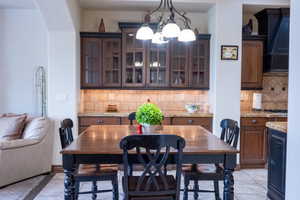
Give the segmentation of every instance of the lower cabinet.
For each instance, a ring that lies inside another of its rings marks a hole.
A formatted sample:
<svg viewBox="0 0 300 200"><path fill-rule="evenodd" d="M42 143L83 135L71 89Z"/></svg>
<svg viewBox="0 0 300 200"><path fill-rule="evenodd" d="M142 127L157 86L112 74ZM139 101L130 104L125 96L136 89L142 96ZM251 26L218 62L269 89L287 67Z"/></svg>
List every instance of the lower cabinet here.
<svg viewBox="0 0 300 200"><path fill-rule="evenodd" d="M272 129L268 129L268 134L269 146L268 150L269 154L268 159L268 190L267 194L270 199L275 200L284 200L285 198L285 191L286 169L286 153L287 135L286 133L280 132Z"/></svg>
<svg viewBox="0 0 300 200"><path fill-rule="evenodd" d="M85 117L79 117L79 133L81 133L87 128L90 126L95 125L127 125L131 124L127 117L89 117L83 116ZM163 120L162 124L165 125L197 125L201 126L210 131L212 130L212 118L210 117L167 117ZM133 123L136 124L136 121Z"/></svg>
<svg viewBox="0 0 300 200"><path fill-rule="evenodd" d="M265 125L267 121L267 118L241 118L241 124L240 151L240 162L241 168L263 168L266 166L267 160L267 135Z"/></svg>

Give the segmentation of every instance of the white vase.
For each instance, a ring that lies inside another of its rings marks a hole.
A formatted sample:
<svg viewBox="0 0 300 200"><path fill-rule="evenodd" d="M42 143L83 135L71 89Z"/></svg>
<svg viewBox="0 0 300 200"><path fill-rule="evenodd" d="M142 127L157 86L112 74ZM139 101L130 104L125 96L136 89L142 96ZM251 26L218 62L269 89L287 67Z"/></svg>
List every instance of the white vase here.
<svg viewBox="0 0 300 200"><path fill-rule="evenodd" d="M142 124L142 130L143 134L152 134L156 132L157 128L157 126L155 125L146 124Z"/></svg>

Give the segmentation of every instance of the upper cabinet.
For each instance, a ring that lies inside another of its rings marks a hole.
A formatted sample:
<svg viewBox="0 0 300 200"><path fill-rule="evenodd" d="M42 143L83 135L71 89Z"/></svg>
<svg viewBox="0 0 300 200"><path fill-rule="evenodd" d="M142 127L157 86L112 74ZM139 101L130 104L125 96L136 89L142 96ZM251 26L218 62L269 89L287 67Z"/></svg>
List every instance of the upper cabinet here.
<svg viewBox="0 0 300 200"><path fill-rule="evenodd" d="M86 88L101 87L102 79L101 67L102 53L102 49L101 45L102 45L101 39L95 38L82 38L81 41L81 86Z"/></svg>
<svg viewBox="0 0 300 200"><path fill-rule="evenodd" d="M121 87L121 56L121 34L115 33L81 33L81 88L86 89L101 88L106 87L108 88Z"/></svg>
<svg viewBox="0 0 300 200"><path fill-rule="evenodd" d="M146 64L146 42L140 41L142 40L137 40L135 36L137 30L135 29L126 29L124 30L123 31L123 57L123 86L128 87L143 87L145 86Z"/></svg>
<svg viewBox="0 0 300 200"><path fill-rule="evenodd" d="M210 43L208 39L198 39L198 40L192 43L191 48L190 57L189 78L189 87L194 88L209 88L209 75L210 71L209 69L210 47Z"/></svg>
<svg viewBox="0 0 300 200"><path fill-rule="evenodd" d="M150 43L149 46L147 68L147 86L151 88L158 87L156 88L164 87L168 87L169 85L169 44L156 44Z"/></svg>
<svg viewBox="0 0 300 200"><path fill-rule="evenodd" d="M243 39L243 43L242 68L242 89L262 89L263 71L263 57L264 39L250 36L247 36L249 37Z"/></svg>
<svg viewBox="0 0 300 200"><path fill-rule="evenodd" d="M149 41L145 41L137 40L135 35L137 30L135 27L123 28L121 33L81 33L81 89L88 89L116 88L139 89L209 89L209 69L210 35L198 35L195 42L188 43L180 42L176 40L172 40L168 43L164 44L154 44Z"/></svg>
<svg viewBox="0 0 300 200"><path fill-rule="evenodd" d="M171 61L170 65L171 75L171 87L179 88L183 88L188 86L188 80L189 50L190 44L185 43L175 40L170 42L171 44Z"/></svg>

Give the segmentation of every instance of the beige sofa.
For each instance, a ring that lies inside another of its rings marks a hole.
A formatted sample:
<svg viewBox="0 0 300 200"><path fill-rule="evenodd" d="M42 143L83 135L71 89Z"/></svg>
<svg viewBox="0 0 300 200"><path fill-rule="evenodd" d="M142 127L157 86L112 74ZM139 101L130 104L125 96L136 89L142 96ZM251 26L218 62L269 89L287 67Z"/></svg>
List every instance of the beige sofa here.
<svg viewBox="0 0 300 200"><path fill-rule="evenodd" d="M51 124L49 119L43 118L29 118L26 122L24 130L25 134L24 133L20 139L12 140L0 140L0 187L25 179L38 175L46 173L51 171L51 169L53 137L51 133Z"/></svg>

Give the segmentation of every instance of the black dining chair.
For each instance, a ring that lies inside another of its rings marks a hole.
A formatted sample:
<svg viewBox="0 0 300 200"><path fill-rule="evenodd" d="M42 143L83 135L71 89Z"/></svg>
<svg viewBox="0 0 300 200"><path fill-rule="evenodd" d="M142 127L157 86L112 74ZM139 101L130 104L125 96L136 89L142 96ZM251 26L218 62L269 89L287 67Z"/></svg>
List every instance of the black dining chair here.
<svg viewBox="0 0 300 200"><path fill-rule="evenodd" d="M134 120L136 120L136 112L133 112L129 114L128 117L129 122L130 120L130 125L133 125Z"/></svg>
<svg viewBox="0 0 300 200"><path fill-rule="evenodd" d="M122 179L123 188L125 197L125 200L179 200L180 194L180 187L182 164L182 153L185 146L185 141L182 137L174 135L131 135L122 139L120 143L120 148L123 149L123 160L124 166L126 170L131 162L130 156L128 151L135 149L137 156L137 161L143 166L143 170L140 175L130 175L127 170L124 171L124 176ZM171 149L175 151L173 155L176 161L176 173L175 177L169 174L163 170L163 166L167 163Z"/></svg>
<svg viewBox="0 0 300 200"><path fill-rule="evenodd" d="M224 171L222 166L218 163L215 164L198 164L188 165L183 167L184 187L184 200L188 200L188 192L194 192L194 198L195 200L199 198L198 192L208 192L215 193L215 199L220 200L219 181L224 180ZM229 119L222 120L220 125L222 129L221 136L221 140L235 148L237 148L238 141L239 135L239 129L238 124L236 121ZM214 187L214 191L208 190L199 190L199 181L213 181ZM187 189L191 181L194 181L194 189Z"/></svg>
<svg viewBox="0 0 300 200"><path fill-rule="evenodd" d="M77 172L76 170L74 178L75 180L75 195L77 200L80 194L92 194L92 199L95 200L97 199L97 193L109 192L113 191L113 200L119 200L118 183L118 166L106 165L95 165L79 164ZM64 119L61 124L59 130L61 145L63 149L70 145L73 141L73 133L72 135L73 121L70 119ZM97 181L112 181L112 190L98 190ZM92 190L90 191L80 192L79 190L81 182L92 182Z"/></svg>

